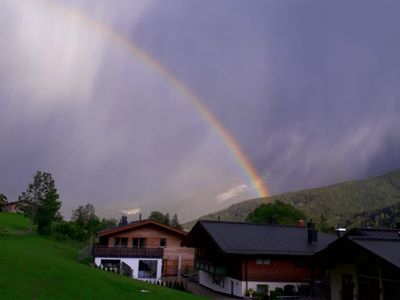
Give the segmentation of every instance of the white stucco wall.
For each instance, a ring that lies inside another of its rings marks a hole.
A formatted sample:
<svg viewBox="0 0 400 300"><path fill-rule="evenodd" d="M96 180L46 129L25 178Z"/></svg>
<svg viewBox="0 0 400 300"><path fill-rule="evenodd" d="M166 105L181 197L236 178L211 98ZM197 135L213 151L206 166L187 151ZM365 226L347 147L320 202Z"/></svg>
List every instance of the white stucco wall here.
<svg viewBox="0 0 400 300"><path fill-rule="evenodd" d="M162 267L162 259L146 258L124 258L104 257L96 257L95 260L95 264L99 267L100 267L102 258L103 259L108 260L119 260L125 263L133 270L132 274L132 278L148 281L156 281L161 279ZM141 260L150 260L157 261L157 274L155 279L143 278L138 278L139 264L140 259Z"/></svg>
<svg viewBox="0 0 400 300"><path fill-rule="evenodd" d="M219 284L214 282L213 275L204 271L199 270L199 283L202 285L215 291L231 295L231 287L233 282L233 296L243 297L245 296L246 288L246 282L242 281L229 277L215 277L219 279ZM277 288L284 288L285 285L293 285L297 288L298 285L305 285L304 282L260 282L249 281L247 284L247 289L252 289L257 292L257 285L269 285L269 291L275 290Z"/></svg>
<svg viewBox="0 0 400 300"><path fill-rule="evenodd" d="M277 288L282 288L282 289L287 285L291 285L295 286L296 291L299 285L305 285L305 283L303 282L251 282L251 281L247 284L249 290L250 289L254 289L252 290L257 291L257 285L268 285L269 287L269 291L272 291L276 289ZM245 292L246 288L246 284L244 281L243 283L243 289Z"/></svg>
<svg viewBox="0 0 400 300"><path fill-rule="evenodd" d="M242 282L236 279L228 277L222 276L218 277L219 280L220 278L219 284L215 283L214 284L213 275L204 271L200 270L199 271L199 284L200 284L215 291L231 295L231 291L232 281L233 283L233 294L240 297L243 296L242 287Z"/></svg>
<svg viewBox="0 0 400 300"><path fill-rule="evenodd" d="M345 264L344 263L336 265L334 269L330 270L330 280L331 296L331 300L341 300L342 298L342 274L348 274L353 276L354 284L355 282L354 291L354 299L358 299L357 292L358 290L356 273L355 266L355 264Z"/></svg>

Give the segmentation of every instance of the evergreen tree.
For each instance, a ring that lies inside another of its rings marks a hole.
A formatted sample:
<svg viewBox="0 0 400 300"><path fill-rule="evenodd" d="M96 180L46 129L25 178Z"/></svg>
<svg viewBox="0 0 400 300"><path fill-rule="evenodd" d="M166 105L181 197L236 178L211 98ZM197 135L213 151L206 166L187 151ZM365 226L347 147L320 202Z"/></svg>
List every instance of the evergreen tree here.
<svg viewBox="0 0 400 300"><path fill-rule="evenodd" d="M166 213L164 217L164 223L163 221L164 224L169 226L170 224L170 217L169 213Z"/></svg>
<svg viewBox="0 0 400 300"><path fill-rule="evenodd" d="M182 227L180 223L179 222L177 214L174 214L172 219L171 222L171 226L178 229L182 229Z"/></svg>

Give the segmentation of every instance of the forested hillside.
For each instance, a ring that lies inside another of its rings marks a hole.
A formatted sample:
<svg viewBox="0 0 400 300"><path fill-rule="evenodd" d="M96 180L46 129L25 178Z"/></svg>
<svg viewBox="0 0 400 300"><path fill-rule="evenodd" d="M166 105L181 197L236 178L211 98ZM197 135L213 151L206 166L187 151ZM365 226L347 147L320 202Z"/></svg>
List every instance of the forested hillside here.
<svg viewBox="0 0 400 300"><path fill-rule="evenodd" d="M376 227L395 228L396 224L400 222L400 202L380 209L365 212L356 214L346 223L346 226L371 227Z"/></svg>
<svg viewBox="0 0 400 300"><path fill-rule="evenodd" d="M325 221L328 225L333 226L349 224L349 220L353 218L354 215L380 209L400 202L400 169L380 176L368 178L363 180L349 181L329 186L286 193L269 197L244 201L233 205L223 210L201 217L201 219L216 219L227 220L244 221L247 215L262 203L274 202L278 200L285 203L289 203L302 211L310 218L317 222L326 219ZM185 224L185 228L190 228L195 221Z"/></svg>

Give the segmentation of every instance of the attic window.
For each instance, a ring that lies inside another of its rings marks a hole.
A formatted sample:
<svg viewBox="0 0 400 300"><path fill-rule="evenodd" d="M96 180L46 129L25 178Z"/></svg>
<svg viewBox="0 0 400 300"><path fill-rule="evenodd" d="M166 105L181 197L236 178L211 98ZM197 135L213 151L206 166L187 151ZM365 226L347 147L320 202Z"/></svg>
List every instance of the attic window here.
<svg viewBox="0 0 400 300"><path fill-rule="evenodd" d="M271 260L267 258L257 258L256 263L257 264L261 265L261 264L265 265L269 265L271 264Z"/></svg>
<svg viewBox="0 0 400 300"><path fill-rule="evenodd" d="M167 243L167 239L165 238L160 238L160 247L166 247Z"/></svg>

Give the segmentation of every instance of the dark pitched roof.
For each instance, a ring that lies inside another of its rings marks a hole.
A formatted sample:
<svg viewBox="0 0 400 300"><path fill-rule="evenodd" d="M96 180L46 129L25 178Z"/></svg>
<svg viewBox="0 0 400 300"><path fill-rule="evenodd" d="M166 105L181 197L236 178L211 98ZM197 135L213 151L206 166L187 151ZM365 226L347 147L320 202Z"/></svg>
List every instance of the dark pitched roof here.
<svg viewBox="0 0 400 300"><path fill-rule="evenodd" d="M400 268L400 237L399 230L391 229L362 228L357 228L349 232L345 237L366 250L371 253L375 255L397 267Z"/></svg>
<svg viewBox="0 0 400 300"><path fill-rule="evenodd" d="M363 239L361 238L371 239L388 240L393 239L398 240L399 238L399 230L386 228L356 228L351 230L345 235L349 238L356 239L354 238Z"/></svg>
<svg viewBox="0 0 400 300"><path fill-rule="evenodd" d="M225 254L260 255L311 255L324 248L335 239L335 236L322 233L318 233L318 242L310 244L307 241L307 228L303 226L291 226L264 224L258 224L238 222L225 222L200 220L195 226L189 234L184 243L189 246L195 246L195 235L199 235L199 230L205 232L217 245Z"/></svg>
<svg viewBox="0 0 400 300"><path fill-rule="evenodd" d="M6 203L3 207L14 205L16 205L20 202L18 201L13 201L15 202L10 202Z"/></svg>
<svg viewBox="0 0 400 300"><path fill-rule="evenodd" d="M107 236L136 229L143 226L149 225L153 225L159 227L163 229L179 235L184 238L187 234L186 232L167 225L151 220L143 220L141 221L137 221L129 223L126 225L119 226L109 229L99 231L97 235L100 237L103 236Z"/></svg>
<svg viewBox="0 0 400 300"><path fill-rule="evenodd" d="M359 249L393 265L398 268L400 268L400 239L399 230L391 229L367 228L356 228L351 230L342 237L338 239L321 252L316 255L316 259L330 260L330 257L336 256L341 250L348 258L352 255L357 255L357 251L353 253L349 253L349 251L355 251L350 249L355 249L346 247L346 245L353 245ZM342 249L346 249L344 253Z"/></svg>
<svg viewBox="0 0 400 300"><path fill-rule="evenodd" d="M353 242L379 257L397 267L400 268L400 240L396 241L390 240L383 240L379 241L375 240L353 240Z"/></svg>

